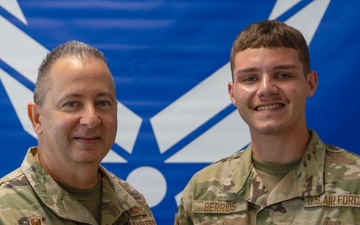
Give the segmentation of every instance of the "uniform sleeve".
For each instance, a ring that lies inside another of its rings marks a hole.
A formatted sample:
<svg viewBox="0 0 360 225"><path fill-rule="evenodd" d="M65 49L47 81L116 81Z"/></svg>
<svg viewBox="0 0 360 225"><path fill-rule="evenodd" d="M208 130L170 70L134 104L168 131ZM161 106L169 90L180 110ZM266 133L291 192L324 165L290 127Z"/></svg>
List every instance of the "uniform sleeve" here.
<svg viewBox="0 0 360 225"><path fill-rule="evenodd" d="M185 207L184 198L185 196L183 195L182 199L181 197L180 205L178 207L178 211L175 217L175 220L174 225L193 225L193 222L190 213L189 209Z"/></svg>

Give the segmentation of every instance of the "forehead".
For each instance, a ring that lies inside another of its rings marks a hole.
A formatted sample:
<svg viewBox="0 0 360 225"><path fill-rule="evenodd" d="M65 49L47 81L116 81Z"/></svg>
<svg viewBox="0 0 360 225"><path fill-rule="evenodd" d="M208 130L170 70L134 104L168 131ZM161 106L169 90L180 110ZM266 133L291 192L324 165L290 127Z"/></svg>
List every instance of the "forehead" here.
<svg viewBox="0 0 360 225"><path fill-rule="evenodd" d="M54 63L50 71L50 77L53 79L87 79L85 78L94 79L112 79L112 77L109 69L105 62L99 59L91 58L80 58L73 56L75 57L65 57L57 59Z"/></svg>
<svg viewBox="0 0 360 225"><path fill-rule="evenodd" d="M105 62L101 60L97 59L80 59L76 57L65 57L57 60L51 68L50 73L49 92L56 92L60 95L61 93L68 92L84 92L88 93L102 91L100 92L105 92L104 91L113 93L115 92L115 88L113 79L109 69Z"/></svg>
<svg viewBox="0 0 360 225"><path fill-rule="evenodd" d="M234 70L235 74L238 70L249 68L269 68L280 65L293 65L297 67L302 68L302 64L299 58L299 54L297 50L292 48L277 47L275 48L252 48L246 49L237 53L234 58Z"/></svg>
<svg viewBox="0 0 360 225"><path fill-rule="evenodd" d="M75 70L81 68L81 69L89 67L95 65L99 66L99 64L104 71L102 72L110 72L107 70L109 70L106 64L103 60L89 56L77 56L73 55L75 56L66 56L56 59L51 68L50 73L58 72L56 71L59 69L64 69L71 70L71 69Z"/></svg>

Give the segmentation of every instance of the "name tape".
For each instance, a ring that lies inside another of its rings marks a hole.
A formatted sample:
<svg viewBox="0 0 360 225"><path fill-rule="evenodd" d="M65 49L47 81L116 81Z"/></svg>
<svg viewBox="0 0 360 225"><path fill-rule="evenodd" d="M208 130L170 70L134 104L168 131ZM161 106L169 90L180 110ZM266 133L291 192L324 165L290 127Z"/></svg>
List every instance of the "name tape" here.
<svg viewBox="0 0 360 225"><path fill-rule="evenodd" d="M240 201L242 202L236 201L227 202L223 201L194 201L192 205L192 211L195 213L231 213L236 212L243 211L247 209L247 202L245 201Z"/></svg>
<svg viewBox="0 0 360 225"><path fill-rule="evenodd" d="M328 206L333 207L337 206L360 207L360 195L345 194L343 195L328 195L327 194L323 195L314 197L307 197L305 200L305 207Z"/></svg>

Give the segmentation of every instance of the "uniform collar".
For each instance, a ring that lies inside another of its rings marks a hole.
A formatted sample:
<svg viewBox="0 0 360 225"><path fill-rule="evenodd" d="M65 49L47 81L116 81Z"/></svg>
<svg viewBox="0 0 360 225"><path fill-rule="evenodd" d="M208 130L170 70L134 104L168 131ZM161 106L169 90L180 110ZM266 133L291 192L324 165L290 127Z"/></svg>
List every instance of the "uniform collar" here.
<svg viewBox="0 0 360 225"><path fill-rule="evenodd" d="M29 150L21 166L23 172L33 189L43 203L48 207L56 214L61 217L84 223L92 224L96 224L96 222L92 216L80 203L57 184L35 159L34 156L37 151L37 147L31 147ZM113 182L119 178L117 178L100 165L99 169L102 179L102 208L108 208L106 215L101 215L103 222L105 216L106 221L110 221L110 224L114 223L121 214L126 211L135 206L137 202L124 188L120 182ZM73 213L79 211L82 213Z"/></svg>
<svg viewBox="0 0 360 225"><path fill-rule="evenodd" d="M278 186L271 193L267 193L266 189L261 181L255 169L251 158L252 156L251 143L246 149L239 153L242 157L235 157L234 160L238 160L234 164L233 172L225 179L221 186L221 189L227 192L235 193L241 196L248 201L256 203L261 202L266 205L282 199L288 199L294 197L317 196L324 192L324 162L326 146L320 139L315 131L310 131L311 138L306 151L299 165L287 174Z"/></svg>

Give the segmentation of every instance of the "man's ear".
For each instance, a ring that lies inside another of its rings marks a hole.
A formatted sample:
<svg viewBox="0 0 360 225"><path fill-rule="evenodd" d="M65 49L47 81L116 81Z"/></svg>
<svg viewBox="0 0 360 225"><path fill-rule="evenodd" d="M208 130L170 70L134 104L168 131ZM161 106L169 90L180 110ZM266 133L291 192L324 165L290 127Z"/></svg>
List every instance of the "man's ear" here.
<svg viewBox="0 0 360 225"><path fill-rule="evenodd" d="M30 102L29 104L28 102L27 108L28 112L28 116L32 124L33 128L33 129L37 135L41 135L43 132L41 121L40 109L38 105L36 103L32 102Z"/></svg>
<svg viewBox="0 0 360 225"><path fill-rule="evenodd" d="M308 75L307 73L307 81L309 89L308 90L308 97L314 96L313 95L316 91L318 83L318 76L316 72L315 71L311 71Z"/></svg>
<svg viewBox="0 0 360 225"><path fill-rule="evenodd" d="M229 81L231 82L228 82L228 92L231 102L231 103L235 105L235 100L233 94L233 82Z"/></svg>

